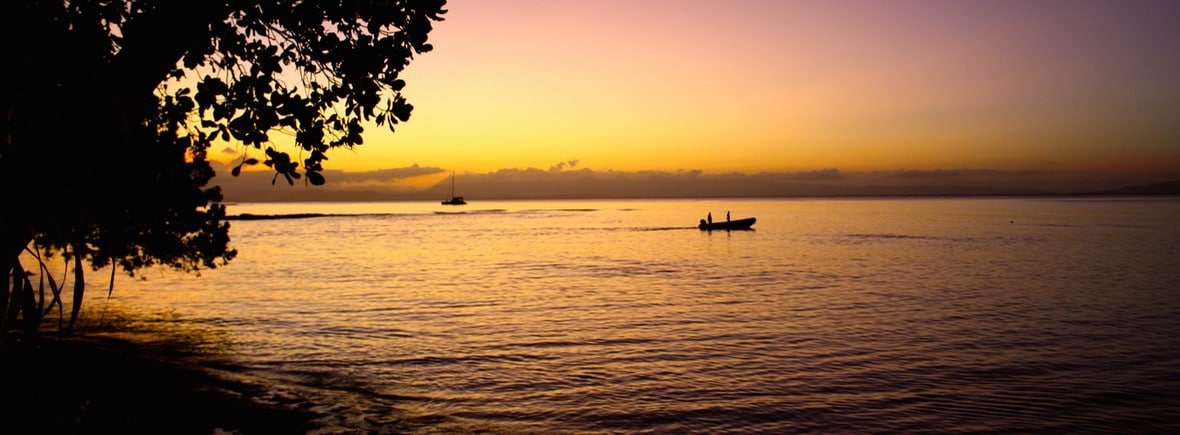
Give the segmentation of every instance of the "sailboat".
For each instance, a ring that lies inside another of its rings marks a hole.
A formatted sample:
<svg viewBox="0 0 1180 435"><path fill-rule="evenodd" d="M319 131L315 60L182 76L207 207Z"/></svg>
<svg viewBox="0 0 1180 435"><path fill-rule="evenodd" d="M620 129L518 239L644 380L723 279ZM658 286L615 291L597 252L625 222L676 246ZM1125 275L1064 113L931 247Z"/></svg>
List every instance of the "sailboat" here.
<svg viewBox="0 0 1180 435"><path fill-rule="evenodd" d="M452 181L450 189L449 199L444 200L440 203L443 205L465 205L466 203L462 196L455 196L454 191L454 180L455 176L453 171L452 176Z"/></svg>

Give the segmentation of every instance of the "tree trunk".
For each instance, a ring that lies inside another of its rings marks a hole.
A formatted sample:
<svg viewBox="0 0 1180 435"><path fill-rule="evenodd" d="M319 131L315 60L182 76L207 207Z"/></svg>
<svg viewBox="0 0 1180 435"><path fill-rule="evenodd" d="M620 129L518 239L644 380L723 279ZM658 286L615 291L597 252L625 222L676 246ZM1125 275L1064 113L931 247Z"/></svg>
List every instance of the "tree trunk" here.
<svg viewBox="0 0 1180 435"><path fill-rule="evenodd" d="M5 282L0 300L0 342L6 342L9 329L19 313L25 299L24 288L25 278L23 268L20 267L19 256L32 240L32 235L26 226L15 226L5 225L0 228L0 250L0 269L5 277Z"/></svg>
<svg viewBox="0 0 1180 435"><path fill-rule="evenodd" d="M81 256L78 253L78 249L74 249L76 254L73 256L74 264L74 289L72 299L72 307L69 322L67 327L67 331L72 331L78 316L79 316L82 304L85 288L84 274L82 260Z"/></svg>

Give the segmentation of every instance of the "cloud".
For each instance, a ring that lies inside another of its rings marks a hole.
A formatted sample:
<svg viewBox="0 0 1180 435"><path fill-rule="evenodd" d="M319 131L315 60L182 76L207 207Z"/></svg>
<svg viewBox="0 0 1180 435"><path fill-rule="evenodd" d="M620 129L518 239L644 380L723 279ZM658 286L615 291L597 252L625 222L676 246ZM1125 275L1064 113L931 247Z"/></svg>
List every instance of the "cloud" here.
<svg viewBox="0 0 1180 435"><path fill-rule="evenodd" d="M397 182L400 180L404 180L417 177L447 173L444 169L436 167L423 167L415 164L408 167L356 172L348 172L336 170L324 171L325 177L334 182L362 184Z"/></svg>
<svg viewBox="0 0 1180 435"><path fill-rule="evenodd" d="M1036 171L1003 171L996 169L946 169L924 170L900 169L899 170L885 171L890 176L902 178L929 179L975 178L978 177L1022 177L1039 175L1044 173Z"/></svg>
<svg viewBox="0 0 1180 435"><path fill-rule="evenodd" d="M586 168L575 170L562 170L567 166L558 164L548 170L507 168L491 172L462 175L459 190L467 198L509 199L594 198L658 198L725 197L837 196L864 195L983 194L1027 193L1033 190L1014 184L1020 172L1010 177L1006 171L990 169L968 170L934 170L929 173L941 177L923 178L912 172L909 177L894 176L901 171L881 172L846 172L833 168L812 171L747 173L706 173L698 169L683 169L675 171L597 171ZM445 187L441 183L432 190L441 194ZM978 178L981 173L989 176L984 179Z"/></svg>
<svg viewBox="0 0 1180 435"><path fill-rule="evenodd" d="M456 193L475 203L481 200L512 199L675 198L714 197L787 197L914 195L994 195L1056 192L1071 193L1093 174L1072 174L1070 179L1047 171L977 168L851 172L832 168L808 171L745 173L706 173L698 169L683 169L675 171L600 171L587 168L574 169L579 161L571 160L553 165L549 168L506 168L484 173L460 173L457 178ZM245 172L239 177L218 176L213 183L222 185L227 201L352 201L439 200L447 196L450 183L449 172L441 168L413 166L361 172L326 171L328 182L325 186L311 186L299 180L292 187L281 178L272 186L273 172ZM1121 184L1111 184L1103 189L1117 188Z"/></svg>
<svg viewBox="0 0 1180 435"><path fill-rule="evenodd" d="M230 165L213 163L217 174L211 184L220 185L226 202L275 201L358 201L402 199L408 195L419 194L434 185L441 174L447 173L444 169L435 167L423 167L416 164L407 167L355 172L329 170L322 172L328 184L314 187L301 178L289 185L284 177L275 177L274 172L260 165L254 170L244 171L238 176L230 176Z"/></svg>
<svg viewBox="0 0 1180 435"><path fill-rule="evenodd" d="M562 170L567 166L572 169L576 167L581 160L575 159L571 160L557 163L549 168L549 172L558 172Z"/></svg>
<svg viewBox="0 0 1180 435"><path fill-rule="evenodd" d="M845 178L838 169L832 168L820 170L797 172L784 174L788 178L798 180L836 180Z"/></svg>

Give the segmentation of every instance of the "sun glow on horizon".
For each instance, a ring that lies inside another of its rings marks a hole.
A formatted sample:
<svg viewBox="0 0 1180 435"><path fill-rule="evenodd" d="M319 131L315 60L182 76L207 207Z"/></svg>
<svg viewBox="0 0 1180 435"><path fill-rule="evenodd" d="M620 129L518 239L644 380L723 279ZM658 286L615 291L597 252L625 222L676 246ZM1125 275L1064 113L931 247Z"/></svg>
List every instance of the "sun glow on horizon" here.
<svg viewBox="0 0 1180 435"><path fill-rule="evenodd" d="M742 1L723 5L705 1L481 2L451 0L446 17L429 36L436 49L415 59L405 73L407 99L416 107L410 120L391 134L384 127L366 126L365 144L352 151L333 150L327 168L360 171L420 165L474 173L510 168L547 168L560 161L581 160L581 167L604 171L691 170L722 172L806 171L833 168L854 171L959 168L1069 171L1078 168L1153 168L1180 160L1180 130L1173 127L1180 110L1180 55L1169 41L1180 40L1180 2L1101 3L1000 1L987 3ZM290 138L274 135L275 144L284 145Z"/></svg>

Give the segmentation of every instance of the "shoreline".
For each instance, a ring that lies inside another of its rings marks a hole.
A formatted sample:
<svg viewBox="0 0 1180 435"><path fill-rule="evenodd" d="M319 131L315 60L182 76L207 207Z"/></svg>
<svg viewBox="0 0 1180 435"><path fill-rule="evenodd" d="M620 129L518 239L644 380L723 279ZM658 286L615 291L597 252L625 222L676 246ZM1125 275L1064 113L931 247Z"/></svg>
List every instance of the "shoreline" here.
<svg viewBox="0 0 1180 435"><path fill-rule="evenodd" d="M278 397L263 386L215 375L211 370L190 360L181 344L169 342L144 343L117 337L84 335L66 338L45 337L36 342L14 340L0 348L0 370L7 374L5 388L9 401L5 413L19 418L23 426L42 433L171 433L175 434L252 433L308 433L315 428L314 420L324 416L312 410L310 402L297 397Z"/></svg>

